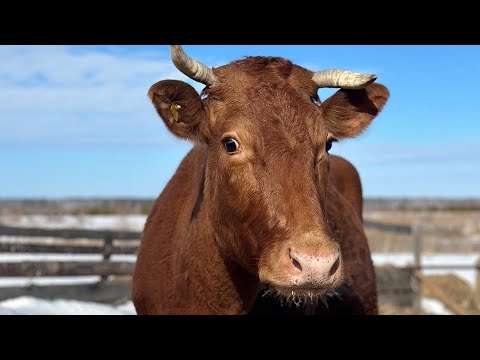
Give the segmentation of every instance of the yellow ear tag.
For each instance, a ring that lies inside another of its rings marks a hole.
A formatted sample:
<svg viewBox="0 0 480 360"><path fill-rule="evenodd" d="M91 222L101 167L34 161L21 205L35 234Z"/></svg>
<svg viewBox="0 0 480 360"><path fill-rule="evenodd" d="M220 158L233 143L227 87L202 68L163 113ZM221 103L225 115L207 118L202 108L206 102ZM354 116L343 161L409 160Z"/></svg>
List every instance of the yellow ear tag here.
<svg viewBox="0 0 480 360"><path fill-rule="evenodd" d="M181 107L181 105L173 103L172 103L170 107L171 112L174 118L175 122L178 121L179 116L179 112L178 111ZM172 120L171 122L173 122Z"/></svg>

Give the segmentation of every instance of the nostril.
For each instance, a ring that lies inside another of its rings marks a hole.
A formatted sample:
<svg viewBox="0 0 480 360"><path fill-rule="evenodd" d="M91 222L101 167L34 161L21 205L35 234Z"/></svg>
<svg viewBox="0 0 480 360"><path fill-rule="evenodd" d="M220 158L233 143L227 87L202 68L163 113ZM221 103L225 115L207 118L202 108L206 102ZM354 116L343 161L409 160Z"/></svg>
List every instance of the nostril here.
<svg viewBox="0 0 480 360"><path fill-rule="evenodd" d="M299 270L302 271L302 268L299 262L296 260L292 258L291 257L291 261L294 266Z"/></svg>
<svg viewBox="0 0 480 360"><path fill-rule="evenodd" d="M290 247L288 250L290 260L293 266L301 272L302 271L302 267L300 263L292 255L292 250Z"/></svg>
<svg viewBox="0 0 480 360"><path fill-rule="evenodd" d="M333 265L329 272L329 276L331 276L335 274L338 269L340 261L340 257L339 256Z"/></svg>

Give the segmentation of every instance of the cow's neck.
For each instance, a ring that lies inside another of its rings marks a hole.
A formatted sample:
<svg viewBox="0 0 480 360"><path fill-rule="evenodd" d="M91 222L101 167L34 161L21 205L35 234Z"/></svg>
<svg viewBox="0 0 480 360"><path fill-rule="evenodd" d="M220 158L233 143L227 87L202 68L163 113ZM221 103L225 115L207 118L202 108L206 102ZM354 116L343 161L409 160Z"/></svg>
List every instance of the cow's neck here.
<svg viewBox="0 0 480 360"><path fill-rule="evenodd" d="M204 308L201 312L205 313L226 314L238 314L247 313L252 305L257 294L258 282L257 278L246 271L239 266L223 257L215 241L213 232L203 230L201 236L196 236L191 238L185 253L189 256L183 259L188 270L188 282L196 302ZM202 215L200 210L199 218Z"/></svg>

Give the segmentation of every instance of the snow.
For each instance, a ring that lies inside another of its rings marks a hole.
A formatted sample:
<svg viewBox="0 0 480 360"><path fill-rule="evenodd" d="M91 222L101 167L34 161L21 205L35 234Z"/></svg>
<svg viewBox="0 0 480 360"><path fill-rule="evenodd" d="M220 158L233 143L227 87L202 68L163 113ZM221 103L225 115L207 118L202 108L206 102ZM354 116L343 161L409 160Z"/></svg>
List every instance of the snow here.
<svg viewBox="0 0 480 360"><path fill-rule="evenodd" d="M79 228L101 230L119 230L142 231L146 221L147 215L83 215L79 216L71 215L4 215L0 217L0 223L10 226L27 227L56 228Z"/></svg>
<svg viewBox="0 0 480 360"><path fill-rule="evenodd" d="M372 253L372 259L375 266L390 265L399 266L403 266L414 263L414 257L412 253Z"/></svg>
<svg viewBox="0 0 480 360"><path fill-rule="evenodd" d="M133 303L131 301L119 306L115 306L98 303L59 299L53 300L45 300L26 296L22 296L0 302L0 314L5 315L11 314L24 315L136 315Z"/></svg>
<svg viewBox="0 0 480 360"><path fill-rule="evenodd" d="M0 307L0 315L17 315L17 313L15 311L8 309Z"/></svg>
<svg viewBox="0 0 480 360"><path fill-rule="evenodd" d="M455 315L447 309L442 302L439 301L435 299L427 298L421 298L421 307L427 314L432 315Z"/></svg>
<svg viewBox="0 0 480 360"><path fill-rule="evenodd" d="M100 276L85 276L65 277L1 277L0 280L0 292L2 287L27 287L33 285L62 285L85 284L91 284L99 282L101 278Z"/></svg>
<svg viewBox="0 0 480 360"><path fill-rule="evenodd" d="M85 262L92 261L102 261L103 257L101 254L57 254L39 253L35 254L29 253L17 253L13 254L7 253L0 253L0 262L13 262L36 261L76 261L80 262L85 261ZM136 262L136 255L120 254L117 255L112 255L109 261L116 262Z"/></svg>
<svg viewBox="0 0 480 360"><path fill-rule="evenodd" d="M23 296L0 302L0 315L136 315L134 306L131 301L118 306L107 305L98 303L59 299L53 300L45 300L32 297ZM427 314L434 315L454 315L442 303L437 300L429 298L421 298L421 307Z"/></svg>

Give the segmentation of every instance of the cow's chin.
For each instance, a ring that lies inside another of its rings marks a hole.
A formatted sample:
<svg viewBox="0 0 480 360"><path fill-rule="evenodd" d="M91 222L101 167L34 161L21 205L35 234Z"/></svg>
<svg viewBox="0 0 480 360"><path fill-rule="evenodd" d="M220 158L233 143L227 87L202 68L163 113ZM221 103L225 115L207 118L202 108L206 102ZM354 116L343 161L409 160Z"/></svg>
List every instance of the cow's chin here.
<svg viewBox="0 0 480 360"><path fill-rule="evenodd" d="M271 296L277 299L280 303L293 304L300 306L310 304L318 304L322 302L326 304L328 298L338 296L337 290L343 282L342 278L338 275L331 284L315 285L311 284L301 285L283 284L265 279L260 280L263 286L262 296Z"/></svg>

